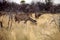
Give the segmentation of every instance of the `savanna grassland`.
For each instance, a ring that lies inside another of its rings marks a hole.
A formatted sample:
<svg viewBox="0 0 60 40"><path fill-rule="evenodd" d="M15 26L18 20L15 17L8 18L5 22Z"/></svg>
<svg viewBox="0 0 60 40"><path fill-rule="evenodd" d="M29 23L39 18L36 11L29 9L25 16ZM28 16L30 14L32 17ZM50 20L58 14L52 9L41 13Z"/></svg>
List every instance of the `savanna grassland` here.
<svg viewBox="0 0 60 40"><path fill-rule="evenodd" d="M58 14L54 14L46 13L47 14L42 14L37 20L34 15L36 14L32 14L31 18L37 21L37 24L32 23L31 21L27 21L25 24L24 21L18 22L20 23L16 22L15 21L14 17L13 15L12 20L9 16L10 15L5 14L7 15L4 15L0 16L0 22L2 22L2 27L0 27L0 40L60 40L60 25L59 27L60 21L60 14L56 13ZM14 16L16 14L13 13ZM2 11L2 13L3 13L3 12Z"/></svg>

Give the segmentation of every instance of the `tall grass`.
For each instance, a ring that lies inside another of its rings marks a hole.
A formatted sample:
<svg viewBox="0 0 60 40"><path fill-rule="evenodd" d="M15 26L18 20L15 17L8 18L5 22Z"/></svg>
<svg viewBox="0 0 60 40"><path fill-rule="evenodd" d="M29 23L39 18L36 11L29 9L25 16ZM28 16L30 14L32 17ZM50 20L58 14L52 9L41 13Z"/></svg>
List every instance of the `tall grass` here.
<svg viewBox="0 0 60 40"><path fill-rule="evenodd" d="M19 23L15 22L14 17L11 21L10 19L10 23L9 20L9 15L5 15L0 17L0 22L1 20L3 24L3 28L0 29L0 40L60 40L59 36L60 37L59 33L60 35L59 30L59 24L58 26L59 22L59 20L60 16L59 18L60 14L44 14L40 16L39 19L35 19L34 16L32 15L31 19L32 18L36 20L37 21L37 25L34 24L29 21L25 24L24 25L24 21L22 21ZM8 21L9 22L9 26L8 23ZM12 23L12 27L11 25ZM8 26L8 30L7 28ZM11 26L11 30L10 28Z"/></svg>

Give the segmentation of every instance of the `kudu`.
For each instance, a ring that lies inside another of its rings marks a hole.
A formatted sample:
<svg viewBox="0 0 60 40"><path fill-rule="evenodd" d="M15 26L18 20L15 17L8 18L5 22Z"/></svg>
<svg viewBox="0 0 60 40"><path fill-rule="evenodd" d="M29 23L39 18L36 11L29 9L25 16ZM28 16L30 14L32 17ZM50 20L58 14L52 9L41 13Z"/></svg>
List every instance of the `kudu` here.
<svg viewBox="0 0 60 40"><path fill-rule="evenodd" d="M15 17L15 21L18 21L18 23L21 21L26 21L23 23L25 23L29 20L34 23L36 23L36 20L34 20L27 15L28 14L22 13L20 14L16 14Z"/></svg>

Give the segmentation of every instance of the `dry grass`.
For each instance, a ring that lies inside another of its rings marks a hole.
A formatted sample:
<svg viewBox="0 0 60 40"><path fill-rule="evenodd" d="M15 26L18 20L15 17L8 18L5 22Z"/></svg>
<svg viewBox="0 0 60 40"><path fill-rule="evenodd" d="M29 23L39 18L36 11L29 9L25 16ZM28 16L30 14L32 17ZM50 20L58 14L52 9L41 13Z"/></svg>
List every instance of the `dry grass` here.
<svg viewBox="0 0 60 40"><path fill-rule="evenodd" d="M7 15L8 16L5 15L0 18L0 21L4 22L3 23L3 29L0 30L0 40L60 40L59 36L60 38L59 27L59 20L60 16L59 18L60 14L44 14L39 17L39 19L35 19L34 16L33 17L34 13L32 16L33 20L34 18L37 22L37 25L34 24L29 21L25 24L24 25L24 21L22 21L19 23L15 22L14 19L11 21L10 22L9 25L11 25L11 22L12 22L12 26L10 27L13 29L9 30L5 29L8 27L9 16Z"/></svg>

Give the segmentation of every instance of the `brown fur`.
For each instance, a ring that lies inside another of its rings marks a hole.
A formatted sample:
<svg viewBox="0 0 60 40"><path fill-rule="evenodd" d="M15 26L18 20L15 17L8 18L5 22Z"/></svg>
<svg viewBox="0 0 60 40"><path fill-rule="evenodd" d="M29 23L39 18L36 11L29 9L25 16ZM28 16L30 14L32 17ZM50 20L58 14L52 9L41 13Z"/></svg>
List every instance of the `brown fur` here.
<svg viewBox="0 0 60 40"><path fill-rule="evenodd" d="M39 18L42 14L40 13L35 13L35 18Z"/></svg>
<svg viewBox="0 0 60 40"><path fill-rule="evenodd" d="M36 20L33 20L33 19L28 16L30 15L24 14L16 14L15 17L15 21L21 22L19 21L26 21L23 23L25 23L29 20L34 23L36 23Z"/></svg>

